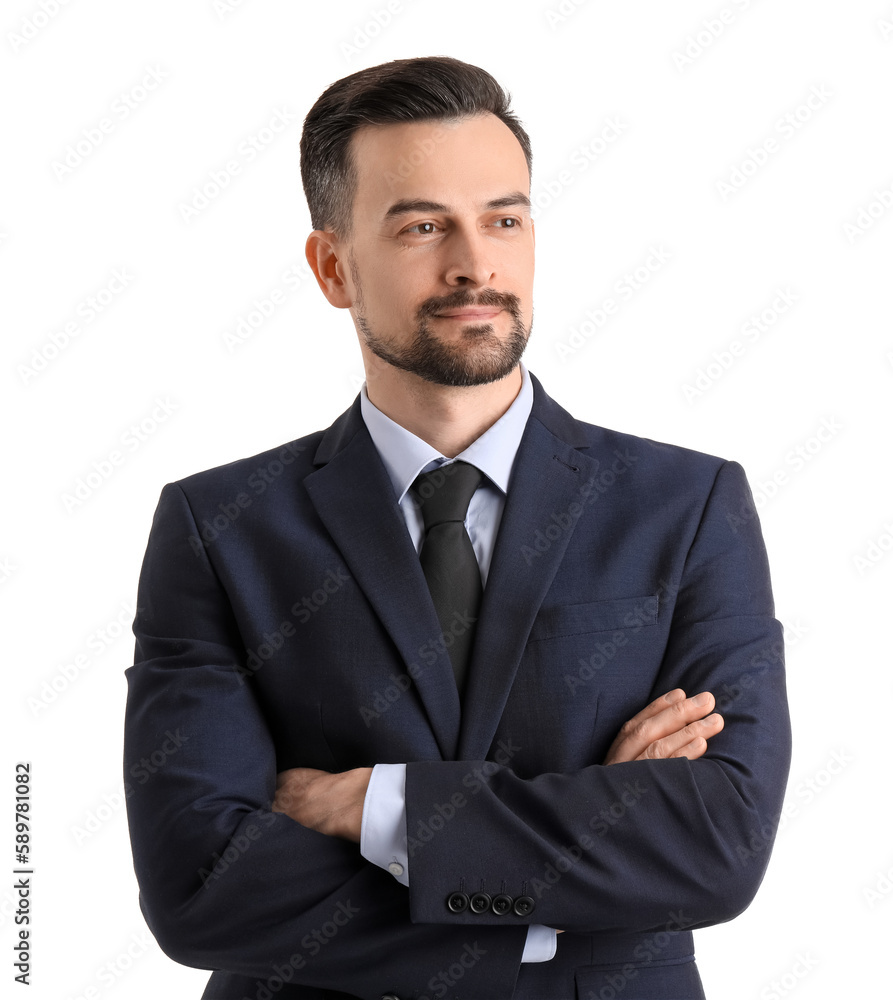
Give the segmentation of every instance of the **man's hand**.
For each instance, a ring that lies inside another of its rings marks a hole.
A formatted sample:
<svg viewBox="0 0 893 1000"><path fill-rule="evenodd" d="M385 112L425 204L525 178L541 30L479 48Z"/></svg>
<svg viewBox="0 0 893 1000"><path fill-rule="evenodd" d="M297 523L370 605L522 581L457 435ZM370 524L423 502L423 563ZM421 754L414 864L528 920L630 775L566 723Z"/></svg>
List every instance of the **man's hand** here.
<svg viewBox="0 0 893 1000"><path fill-rule="evenodd" d="M293 768L277 774L277 788L271 810L286 814L302 825L323 834L340 837L359 843L364 801L372 770L369 766L338 773L332 773L310 768Z"/></svg>
<svg viewBox="0 0 893 1000"><path fill-rule="evenodd" d="M682 689L675 689L657 699L623 725L604 759L604 765L637 760L683 757L694 760L703 755L707 748L707 740L722 730L724 722L719 714L710 714L715 704L714 696L707 691L688 699Z"/></svg>

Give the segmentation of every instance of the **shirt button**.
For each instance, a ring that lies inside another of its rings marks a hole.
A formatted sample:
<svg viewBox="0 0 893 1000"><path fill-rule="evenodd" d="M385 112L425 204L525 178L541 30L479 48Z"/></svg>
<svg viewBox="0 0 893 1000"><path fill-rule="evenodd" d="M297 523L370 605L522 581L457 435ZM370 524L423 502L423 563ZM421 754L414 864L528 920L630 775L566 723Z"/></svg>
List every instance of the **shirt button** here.
<svg viewBox="0 0 893 1000"><path fill-rule="evenodd" d="M404 872L404 866L397 862L391 862L388 866L388 870L393 876L397 877L401 876Z"/></svg>

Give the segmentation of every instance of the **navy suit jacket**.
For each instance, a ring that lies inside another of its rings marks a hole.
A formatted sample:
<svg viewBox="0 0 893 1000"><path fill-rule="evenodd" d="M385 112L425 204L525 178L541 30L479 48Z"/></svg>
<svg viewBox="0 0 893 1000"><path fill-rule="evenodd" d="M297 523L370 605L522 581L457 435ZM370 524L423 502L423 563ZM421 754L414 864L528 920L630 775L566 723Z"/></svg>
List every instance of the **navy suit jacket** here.
<svg viewBox="0 0 893 1000"><path fill-rule="evenodd" d="M782 645L758 519L742 469L736 463L579 422L550 399L534 378L534 405L517 455L480 614L462 711L442 633L390 481L360 415L359 398L329 429L163 488L138 585L135 664L129 669L124 762L131 838L143 912L162 949L177 962L214 971L204 997L311 1000L449 997L467 1000L580 1000L617 994L627 1000L702 998L690 930L730 919L749 905L763 876L782 804L790 756ZM270 809L277 772L297 766L336 770L405 761L410 887L363 859L356 845L317 833ZM726 724L703 758L601 764L620 726L655 697L675 687L713 691ZM564 929L551 962L519 965L530 923Z"/></svg>

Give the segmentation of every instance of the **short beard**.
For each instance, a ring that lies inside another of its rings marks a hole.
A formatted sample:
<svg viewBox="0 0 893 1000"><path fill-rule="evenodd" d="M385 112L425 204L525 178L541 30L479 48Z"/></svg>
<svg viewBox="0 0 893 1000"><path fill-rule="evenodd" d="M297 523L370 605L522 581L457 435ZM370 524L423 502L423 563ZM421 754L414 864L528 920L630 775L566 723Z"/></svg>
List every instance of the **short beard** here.
<svg viewBox="0 0 893 1000"><path fill-rule="evenodd" d="M377 357L396 368L413 374L433 384L460 387L483 385L505 378L516 368L527 345L532 326L525 329L521 316L521 300L512 293L500 293L488 287L475 296L465 289L459 289L445 297L426 300L418 310L418 326L412 343L406 348L394 348L372 330L362 310L363 300L356 273L353 280L357 288L357 324L367 346ZM458 343L445 343L432 332L428 318L448 310L473 306L497 306L509 312L513 322L506 340L495 336L491 322L464 326Z"/></svg>

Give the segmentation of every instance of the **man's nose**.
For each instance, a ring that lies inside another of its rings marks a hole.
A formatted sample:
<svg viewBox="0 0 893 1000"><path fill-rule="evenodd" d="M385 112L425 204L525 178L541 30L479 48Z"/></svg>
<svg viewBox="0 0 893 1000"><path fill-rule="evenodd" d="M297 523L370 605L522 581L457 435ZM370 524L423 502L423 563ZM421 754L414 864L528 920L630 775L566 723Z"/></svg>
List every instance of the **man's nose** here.
<svg viewBox="0 0 893 1000"><path fill-rule="evenodd" d="M493 261L493 249L488 239L482 234L471 232L455 231L451 236L448 261L445 277L449 285L475 285L481 287L494 284L496 276L495 265Z"/></svg>

